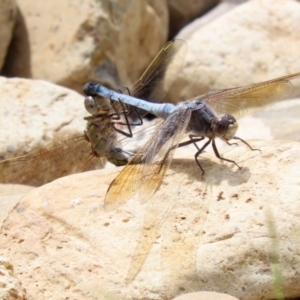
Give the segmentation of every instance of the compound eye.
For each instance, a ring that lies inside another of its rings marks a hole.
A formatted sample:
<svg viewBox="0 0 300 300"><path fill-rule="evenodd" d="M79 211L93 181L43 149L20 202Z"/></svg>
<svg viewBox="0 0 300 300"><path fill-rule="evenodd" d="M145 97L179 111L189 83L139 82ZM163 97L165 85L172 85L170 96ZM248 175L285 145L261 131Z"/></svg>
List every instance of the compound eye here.
<svg viewBox="0 0 300 300"><path fill-rule="evenodd" d="M97 108L97 104L96 106L95 99L91 96L86 96L84 102L85 108L89 114L90 113L92 115L96 115L98 111Z"/></svg>

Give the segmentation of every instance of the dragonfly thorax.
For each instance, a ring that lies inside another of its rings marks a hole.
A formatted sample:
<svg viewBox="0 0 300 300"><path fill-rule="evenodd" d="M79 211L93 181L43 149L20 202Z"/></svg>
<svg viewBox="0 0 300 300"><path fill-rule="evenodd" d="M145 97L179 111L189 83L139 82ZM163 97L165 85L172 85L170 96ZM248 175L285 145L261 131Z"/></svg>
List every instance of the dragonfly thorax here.
<svg viewBox="0 0 300 300"><path fill-rule="evenodd" d="M214 134L215 137L218 137L226 141L230 140L234 137L236 132L238 128L238 124L236 120L232 115L228 114L220 118L215 118L212 123L212 130Z"/></svg>
<svg viewBox="0 0 300 300"><path fill-rule="evenodd" d="M127 164L133 156L134 155L130 153L123 150L119 148L113 148L107 155L107 157L108 161L116 166L123 166Z"/></svg>
<svg viewBox="0 0 300 300"><path fill-rule="evenodd" d="M113 128L109 118L101 118L100 121L96 118L92 121L88 121L85 132L86 137L90 141L92 150L97 156L101 157L105 156L114 148L117 141L117 133Z"/></svg>

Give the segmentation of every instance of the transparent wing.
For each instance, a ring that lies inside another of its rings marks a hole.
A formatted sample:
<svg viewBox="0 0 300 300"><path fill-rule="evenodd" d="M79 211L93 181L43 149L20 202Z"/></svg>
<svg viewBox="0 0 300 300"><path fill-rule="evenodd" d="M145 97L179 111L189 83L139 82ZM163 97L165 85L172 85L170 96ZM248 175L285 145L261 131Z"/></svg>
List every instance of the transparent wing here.
<svg viewBox="0 0 300 300"><path fill-rule="evenodd" d="M191 115L191 109L181 108L170 115L155 134L156 138L149 141L149 145L147 145L148 152L145 158L145 163L143 167L140 191L140 198L145 202L154 194L159 187L163 179L165 173L168 168L169 167L176 149L189 123Z"/></svg>
<svg viewBox="0 0 300 300"><path fill-rule="evenodd" d="M191 111L185 108L183 109L178 109L173 113L163 122L161 124L153 136L146 144L134 157L129 163L119 174L115 180L111 184L107 192L105 200L105 209L108 211L113 210L125 203L139 190L142 200L147 200L153 195L160 185L164 175L172 159L175 147L179 142L183 133L186 129L190 119Z"/></svg>
<svg viewBox="0 0 300 300"><path fill-rule="evenodd" d="M137 98L147 100L147 101L157 103L162 101L171 86L179 74L182 67L187 50L187 43L183 40L177 39L169 42L164 46L151 63L141 77L130 89L131 95ZM131 111L130 114L132 119L136 119L135 111ZM143 117L147 112L138 109L139 114Z"/></svg>
<svg viewBox="0 0 300 300"><path fill-rule="evenodd" d="M118 134L118 138L117 147L121 148L121 149L130 153L137 153L139 149L143 148L148 141L150 137L154 135L158 128L164 120L157 118L157 119L150 121L144 120L144 122L143 126L136 126L132 128L133 134L133 138L129 138L119 135Z"/></svg>
<svg viewBox="0 0 300 300"><path fill-rule="evenodd" d="M40 149L23 156L6 160L0 161L0 183L17 183L35 186L39 186L49 182L60 177L79 172L96 169L103 166L103 163L100 158L94 157L91 153L91 146L84 136L76 136L60 142Z"/></svg>
<svg viewBox="0 0 300 300"><path fill-rule="evenodd" d="M281 77L271 80L259 83L236 88L213 91L203 95L198 96L197 99L202 99L218 114L231 114L237 119L249 114L262 110L266 106L278 101L290 97L293 91L293 84L290 80L300 78L300 73L293 74Z"/></svg>
<svg viewBox="0 0 300 300"><path fill-rule="evenodd" d="M129 89L124 88L119 92L128 93L133 97L146 100L150 102L161 102L178 75L182 67L187 50L187 43L183 40L177 39L169 42L164 46L151 63L138 81ZM117 101L111 101L109 114L119 115L121 122L126 123L124 116L124 112L126 112L131 125L134 123L139 122L139 116L142 117L149 113L140 109L135 109ZM99 96L98 97L105 108L107 105L106 99ZM117 123L116 128L126 131L128 130Z"/></svg>

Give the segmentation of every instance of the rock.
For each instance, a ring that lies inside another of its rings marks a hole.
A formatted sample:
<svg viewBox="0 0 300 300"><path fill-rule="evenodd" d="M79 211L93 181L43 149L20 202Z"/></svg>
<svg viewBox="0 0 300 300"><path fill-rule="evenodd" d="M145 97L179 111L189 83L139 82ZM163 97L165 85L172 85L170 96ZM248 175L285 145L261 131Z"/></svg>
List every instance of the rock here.
<svg viewBox="0 0 300 300"><path fill-rule="evenodd" d="M299 130L300 126L300 121L299 117L300 113L300 99L294 99L288 101L280 102L272 106L267 110L259 112L253 116L257 120L262 120L265 125L269 128L272 133L272 137L275 139L286 140L291 140L300 141L300 134Z"/></svg>
<svg viewBox="0 0 300 300"><path fill-rule="evenodd" d="M168 20L167 3L159 0L153 1L128 0L119 2L109 0L101 1L92 0L81 2L75 2L71 5L67 2L57 0L38 4L34 1L19 0L18 5L24 22L17 23L24 28L16 28L19 32L23 31L26 23L27 40L21 39L21 35L16 36L20 39L15 45L16 49L11 49L10 61L5 74L14 77L21 76L18 72L19 65L27 62L28 56L19 57L21 48L29 49L31 63L29 66L30 70L22 70L23 74L31 74L33 78L47 80L73 89L82 92L82 86L89 81L97 81L112 87L128 86L135 81L166 41L168 28L167 27Z"/></svg>
<svg viewBox="0 0 300 300"><path fill-rule="evenodd" d="M7 258L0 256L0 298L4 300L26 300L26 291L22 286L17 277L15 276L13 267L12 265Z"/></svg>
<svg viewBox="0 0 300 300"><path fill-rule="evenodd" d="M18 7L16 13L15 24L13 34L10 45L6 55L5 62L1 71L1 75L4 75L8 77L32 78L31 63L31 54L30 43L28 35L28 31L24 17Z"/></svg>
<svg viewBox="0 0 300 300"><path fill-rule="evenodd" d="M0 157L4 159L30 154L26 158L22 157L11 161L0 162L0 183L16 183L34 186L39 186L62 176L83 171L103 168L105 161L91 155L91 145L86 139L84 133L86 121L82 118L88 114L84 107L84 97L71 90L43 81L20 79L8 79L0 77L1 105L3 112L3 116L0 121ZM17 189L13 194L18 194Z"/></svg>
<svg viewBox="0 0 300 300"><path fill-rule="evenodd" d="M22 79L18 78L8 79L4 77L0 77L0 86L2 115L0 121L0 157L3 159L23 155L33 150L46 145L52 142L69 136L83 134L86 122L82 119L87 113L84 107L84 97L71 90L43 81Z"/></svg>
<svg viewBox="0 0 300 300"><path fill-rule="evenodd" d="M189 39L190 35L193 35L195 31L199 30L200 28L216 19L230 10L234 8L238 5L243 3L247 1L248 0L226 0L228 1L223 1L210 10L205 14L191 22L188 25L181 29L176 38L187 40Z"/></svg>
<svg viewBox="0 0 300 300"><path fill-rule="evenodd" d="M300 43L300 3L296 1L284 0L273 1L269 0L252 0L240 5L206 25L191 33L186 40L189 48L183 69L168 95L168 99L173 102L189 99L211 90L236 87L259 82L300 71L300 64L298 58Z"/></svg>
<svg viewBox="0 0 300 300"><path fill-rule="evenodd" d="M202 15L208 11L216 5L220 0L200 1L196 1L190 0L186 1L176 0L168 0L168 4L170 19L170 31L169 36L173 37L180 29L192 21L196 18Z"/></svg>
<svg viewBox="0 0 300 300"><path fill-rule="evenodd" d="M277 103L264 110L252 115L244 117L238 121L239 125L239 129L236 135L246 140L255 139L260 139L269 140L273 139L280 140L289 140L300 141L300 134L299 130L300 126L300 121L299 117L300 113L300 99L294 99Z"/></svg>
<svg viewBox="0 0 300 300"><path fill-rule="evenodd" d="M173 299L174 300L238 300L238 299L229 295L221 293L209 292L197 292L193 293L190 293L179 296Z"/></svg>
<svg viewBox="0 0 300 300"><path fill-rule="evenodd" d="M286 298L300 296L300 281L295 268L299 263L299 218L298 214L300 202L300 143L284 141L248 141L253 147L261 149L262 153L251 151L243 146L218 149L222 155L237 162L243 169L238 169L230 163L222 163L210 153L202 154L200 162L205 171L205 181L200 180L201 174L192 157L175 159L156 195L145 204L140 203L137 195L115 211L105 212L103 208L104 196L108 186L120 169L110 169L83 173L62 178L29 192L9 214L2 225L0 235L1 253L16 262L15 273L26 287L29 299L67 298L72 299L99 299L117 294L127 299L170 299L184 293L204 290L225 293L242 300L275 299L274 280L279 278Z"/></svg>
<svg viewBox="0 0 300 300"><path fill-rule="evenodd" d="M17 11L16 2L15 0L3 0L0 4L0 39L1 43L0 44L0 69L1 71L7 52L7 50L9 46L13 32L15 21Z"/></svg>

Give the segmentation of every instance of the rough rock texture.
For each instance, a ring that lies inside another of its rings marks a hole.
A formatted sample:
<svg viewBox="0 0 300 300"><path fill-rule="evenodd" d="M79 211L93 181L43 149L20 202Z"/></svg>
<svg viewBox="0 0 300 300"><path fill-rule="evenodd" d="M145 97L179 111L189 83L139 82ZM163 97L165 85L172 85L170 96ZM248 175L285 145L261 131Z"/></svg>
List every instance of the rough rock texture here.
<svg viewBox="0 0 300 300"><path fill-rule="evenodd" d="M191 34L187 40L189 49L182 72L170 92L169 99L176 101L191 98L210 90L235 87L262 81L300 71L299 55L300 41L300 3L292 0L252 0L240 5Z"/></svg>
<svg viewBox="0 0 300 300"><path fill-rule="evenodd" d="M87 113L84 107L84 97L73 91L44 81L21 79L17 78L13 79L8 79L4 77L0 77L0 91L1 95L0 102L1 107L0 128L0 156L2 159L22 155L51 142L51 141L76 134L83 134L86 122L82 119Z"/></svg>
<svg viewBox="0 0 300 300"><path fill-rule="evenodd" d="M16 2L15 0L2 0L0 3L0 42L1 40L0 47L0 72L3 65L5 57L6 57L8 47L10 43L12 35L13 35L13 30L17 11Z"/></svg>
<svg viewBox="0 0 300 300"><path fill-rule="evenodd" d="M11 263L7 258L0 256L0 299L5 300L26 300L26 291L22 286L17 277L15 276L13 267Z"/></svg>
<svg viewBox="0 0 300 300"><path fill-rule="evenodd" d="M1 254L9 257L16 262L15 269L17 275L27 289L28 299L100 299L117 294L127 299L168 299L188 292L206 290L229 294L241 300L275 299L274 288L275 277L279 278L286 298L300 296L300 280L295 267L300 263L298 252L300 240L299 204L300 200L300 144L296 142L272 141L249 141L253 147L261 149L262 153L254 152L243 146L218 149L223 156L235 160L243 169L238 169L230 163L222 163L211 154L205 153L200 160L205 172L205 181L200 181L200 172L193 159L175 159L156 195L145 204L141 204L137 195L117 210L108 213L103 210L103 199L108 186L117 173L118 169L95 171L62 178L28 193L2 223L0 236ZM126 284L125 277L133 279Z"/></svg>
<svg viewBox="0 0 300 300"><path fill-rule="evenodd" d="M185 1L179 0L168 0L169 13L170 17L170 31L169 35L172 37L183 27L190 22L196 18L202 15L216 5L221 0L202 0L198 1L190 0Z"/></svg>
<svg viewBox="0 0 300 300"><path fill-rule="evenodd" d="M23 75L27 73L38 79L43 79L66 86L81 92L83 84L88 81L98 81L114 87L126 86L136 80L147 65L166 41L168 32L168 14L166 1L127 0L121 1L106 0L102 1L91 0L85 1L61 1L57 0L44 2L21 0L18 3L21 15L24 21L17 24L23 28L17 28L18 32L23 31L27 32L28 39L22 39L23 35L16 35L20 40L15 43L16 48L10 50L15 53L11 55L9 65L6 69L6 75L13 76L19 76L19 67L28 60L28 50L22 58L19 50L23 48L29 50L31 62L29 66L30 70L20 70Z"/></svg>

